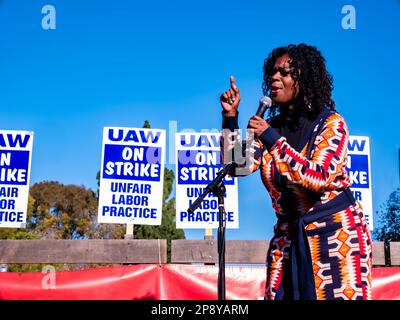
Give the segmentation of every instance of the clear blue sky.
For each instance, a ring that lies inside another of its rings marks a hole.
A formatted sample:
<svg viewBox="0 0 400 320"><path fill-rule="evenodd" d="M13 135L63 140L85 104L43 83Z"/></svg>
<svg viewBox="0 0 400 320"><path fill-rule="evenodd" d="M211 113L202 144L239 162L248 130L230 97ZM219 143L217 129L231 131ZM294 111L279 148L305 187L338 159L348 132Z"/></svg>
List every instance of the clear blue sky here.
<svg viewBox="0 0 400 320"><path fill-rule="evenodd" d="M276 46L302 42L317 46L326 58L329 71L334 75L334 97L338 110L346 119L352 135L370 136L371 149L373 201L375 212L399 184L398 161L400 110L398 78L400 73L399 52L400 0L300 1L230 1L212 0L128 1L28 0L22 1L0 0L0 129L31 130L35 132L34 149L31 172L31 184L44 180L56 180L66 184L77 184L96 189L96 172L100 169L102 127L107 126L122 126L141 127L146 118L154 128L165 128L169 135L169 121L177 121L177 129L219 129L221 122L219 96L229 85L229 75L233 74L242 93L240 126L244 128L249 117L254 114L261 96L262 68L264 58ZM257 173L239 181L239 201L240 229L227 231L227 239L270 239L275 220L270 201ZM56 7L56 30L43 30L41 8L48 3ZM342 29L342 7L349 4L356 8L356 30ZM186 238L202 238L205 230L186 230Z"/></svg>

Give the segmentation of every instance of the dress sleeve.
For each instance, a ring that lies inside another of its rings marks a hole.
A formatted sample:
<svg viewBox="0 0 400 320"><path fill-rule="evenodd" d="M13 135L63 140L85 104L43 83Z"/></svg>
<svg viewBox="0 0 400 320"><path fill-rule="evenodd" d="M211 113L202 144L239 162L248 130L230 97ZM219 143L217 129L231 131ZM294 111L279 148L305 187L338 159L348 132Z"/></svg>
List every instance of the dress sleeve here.
<svg viewBox="0 0 400 320"><path fill-rule="evenodd" d="M313 153L310 160L303 156L289 145L285 137L281 136L276 130L270 127L261 134L260 139L266 146L272 156L277 169L281 175L290 181L316 192L324 192L338 176L343 174L346 165L348 138L348 129L344 120L339 114L335 113L327 118L322 128L321 132L317 137L313 146Z"/></svg>
<svg viewBox="0 0 400 320"><path fill-rule="evenodd" d="M263 147L262 143L257 139L253 139L250 136L242 141L238 124L238 115L234 117L228 117L223 114L221 141L220 145L221 147L221 161L223 165L234 161L239 165L228 174L235 177L238 176L244 176L256 171L259 167L261 163Z"/></svg>

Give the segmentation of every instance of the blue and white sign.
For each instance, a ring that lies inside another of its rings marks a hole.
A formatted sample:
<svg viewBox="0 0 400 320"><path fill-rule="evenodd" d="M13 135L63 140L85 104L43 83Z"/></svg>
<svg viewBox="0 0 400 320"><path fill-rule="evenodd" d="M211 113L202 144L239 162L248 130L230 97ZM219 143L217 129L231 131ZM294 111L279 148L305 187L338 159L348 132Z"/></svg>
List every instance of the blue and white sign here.
<svg viewBox="0 0 400 320"><path fill-rule="evenodd" d="M105 127L103 131L102 159L100 177L99 201L98 222L105 223L161 225L162 217L162 205L166 135L164 130L158 129Z"/></svg>
<svg viewBox="0 0 400 320"><path fill-rule="evenodd" d="M348 146L347 170L352 184L351 189L355 199L361 203L370 230L373 230L373 217L372 196L371 177L370 154L370 148L369 137L363 136L350 136Z"/></svg>
<svg viewBox="0 0 400 320"><path fill-rule="evenodd" d="M176 133L176 185L176 228L218 228L219 224L219 220L218 199L212 193L208 194L195 212L189 214L187 210L191 205L204 191L208 184L212 182L216 176L217 172L221 170L220 141L221 133L180 133ZM226 188L226 192L224 200L226 215L225 219L227 228L239 228L238 211L238 184L237 179L226 175L224 182Z"/></svg>
<svg viewBox="0 0 400 320"><path fill-rule="evenodd" d="M26 224L26 218L28 205L29 185L31 161L33 142L33 132L26 131L4 130L0 130L0 227L24 228Z"/></svg>

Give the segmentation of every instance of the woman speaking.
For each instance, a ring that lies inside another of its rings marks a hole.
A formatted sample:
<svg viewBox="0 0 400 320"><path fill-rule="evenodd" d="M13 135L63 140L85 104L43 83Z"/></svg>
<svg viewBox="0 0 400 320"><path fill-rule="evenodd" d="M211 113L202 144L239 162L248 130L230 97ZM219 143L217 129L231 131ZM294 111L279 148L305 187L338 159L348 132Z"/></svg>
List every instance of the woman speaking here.
<svg viewBox="0 0 400 320"><path fill-rule="evenodd" d="M349 134L345 120L335 109L335 104L331 96L333 85L332 77L326 70L325 61L317 47L300 44L275 48L264 61L264 81L262 86L264 94L271 97L272 101L267 121L258 116L253 116L248 123L248 128L253 130L255 138L252 147L254 152L251 164L246 166L249 173L260 170L261 179L270 195L277 219L267 256L267 276L265 298L278 300L349 299L358 300L371 299L372 241L360 204L354 199L350 190L350 180L346 170L347 149ZM223 109L223 129L238 130L238 110L240 94L233 77L230 77L231 87L221 95L220 102ZM225 152L232 144L223 134L223 147Z"/></svg>

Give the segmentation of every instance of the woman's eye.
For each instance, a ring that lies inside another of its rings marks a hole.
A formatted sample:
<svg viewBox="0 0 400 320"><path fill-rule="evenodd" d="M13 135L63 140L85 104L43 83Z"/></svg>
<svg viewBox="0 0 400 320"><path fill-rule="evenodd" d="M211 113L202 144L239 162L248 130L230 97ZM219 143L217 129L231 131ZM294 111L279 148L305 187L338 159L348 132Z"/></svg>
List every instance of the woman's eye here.
<svg viewBox="0 0 400 320"><path fill-rule="evenodd" d="M284 77L290 74L290 70L288 70L281 68L277 68L273 70L272 75L275 75L278 71L280 74L280 75Z"/></svg>
<svg viewBox="0 0 400 320"><path fill-rule="evenodd" d="M290 73L289 72L283 69L281 69L280 72L282 76L286 76Z"/></svg>

